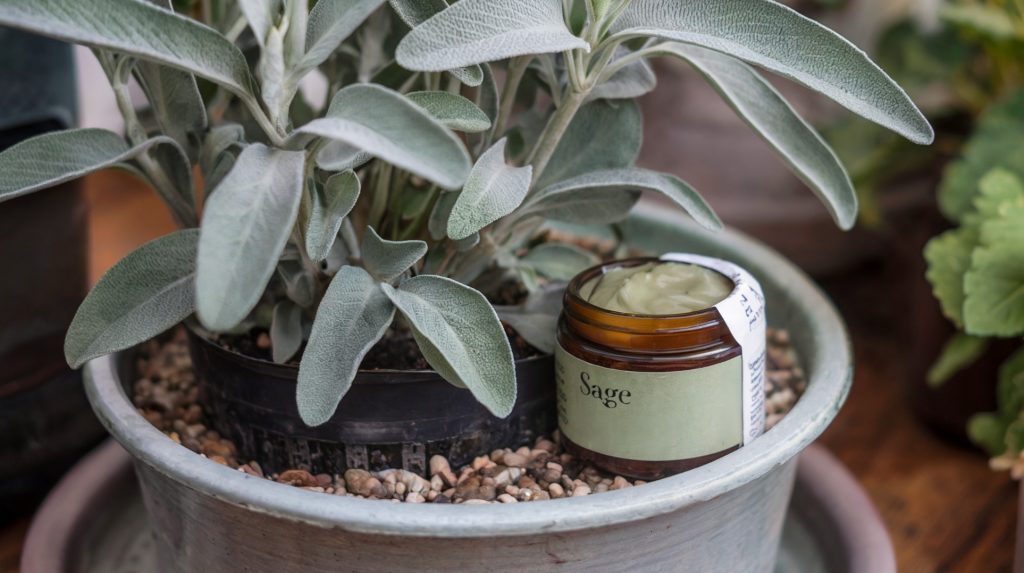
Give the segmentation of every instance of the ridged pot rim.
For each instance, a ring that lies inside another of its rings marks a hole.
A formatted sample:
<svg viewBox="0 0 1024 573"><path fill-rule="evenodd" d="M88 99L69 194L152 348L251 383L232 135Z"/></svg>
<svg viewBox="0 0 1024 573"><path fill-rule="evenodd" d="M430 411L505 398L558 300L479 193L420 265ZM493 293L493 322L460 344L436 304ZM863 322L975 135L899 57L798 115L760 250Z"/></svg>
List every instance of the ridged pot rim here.
<svg viewBox="0 0 1024 573"><path fill-rule="evenodd" d="M98 418L135 459L188 488L257 513L365 534L449 538L472 538L584 530L645 519L706 501L738 488L784 465L817 438L834 418L847 395L852 378L851 349L844 324L828 299L800 270L767 247L733 230L708 233L678 214L642 205L634 216L652 233L670 229L709 249L733 255L760 277L767 293L779 288L788 293L789 302L783 310L797 315L811 330L793 337L809 382L805 393L793 409L779 424L745 447L700 468L642 486L588 496L519 504L449 505L395 503L312 492L254 477L207 460L169 439L136 411L117 379L117 355L96 358L88 364L86 390Z"/></svg>

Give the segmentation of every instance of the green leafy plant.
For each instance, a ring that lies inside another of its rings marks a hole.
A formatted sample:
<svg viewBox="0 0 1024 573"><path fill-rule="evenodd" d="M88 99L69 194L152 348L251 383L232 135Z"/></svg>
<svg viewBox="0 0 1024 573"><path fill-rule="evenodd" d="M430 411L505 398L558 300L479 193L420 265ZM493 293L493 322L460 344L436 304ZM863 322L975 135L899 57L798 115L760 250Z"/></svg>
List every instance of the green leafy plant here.
<svg viewBox="0 0 1024 573"><path fill-rule="evenodd" d="M107 166L128 169L158 191L184 229L139 248L110 270L90 294L67 334L66 354L71 365L144 341L193 314L211 331L231 333L269 327L276 361L292 360L301 352L297 403L305 421L319 425L331 416L365 356L397 320L410 331L427 362L453 384L465 387L498 417L510 413L516 394L513 354L494 305L503 286L515 282L531 293L521 307L497 307L537 348L550 349L554 316L550 284L594 263L594 256L570 245L547 244L540 237L545 221L604 225L621 220L644 191L664 194L707 228L721 223L695 190L676 177L634 167L642 137L640 112L632 99L654 88L656 80L647 61L655 57L678 58L694 66L824 202L841 228L852 226L858 204L846 173L832 151L750 64L816 89L852 111L917 143L930 143L933 130L905 93L857 49L831 31L770 0L457 0L317 0L256 0L183 2L206 23L173 12L167 3L136 0L0 0L0 23L91 46L107 73L126 123L126 137L96 129L72 130L33 138L0 154L0 199L9 199ZM311 73L327 79L326 106L312 104L300 86ZM140 84L150 104L146 114L135 111L127 91L132 78ZM204 184L192 178L197 164Z"/></svg>
<svg viewBox="0 0 1024 573"><path fill-rule="evenodd" d="M912 176L933 172L933 167L957 156L971 135L971 128L989 108L1007 99L1024 86L1024 20L1024 5L1018 0L953 0L943 4L938 13L940 27L931 31L908 19L898 22L883 32L874 50L879 65L907 90L937 129L937 144L929 147L912 146L884 129L852 118L836 121L822 131L848 168L862 204L861 221L869 225L881 224L884 217L878 202L881 191ZM949 205L944 201L942 206L945 213L950 214Z"/></svg>

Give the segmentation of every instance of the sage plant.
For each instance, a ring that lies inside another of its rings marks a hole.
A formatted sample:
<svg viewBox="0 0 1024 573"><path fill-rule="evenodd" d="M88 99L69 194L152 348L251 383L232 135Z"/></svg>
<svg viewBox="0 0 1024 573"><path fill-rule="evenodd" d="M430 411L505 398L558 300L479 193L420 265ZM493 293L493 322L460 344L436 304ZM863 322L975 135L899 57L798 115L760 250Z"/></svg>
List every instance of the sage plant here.
<svg viewBox="0 0 1024 573"><path fill-rule="evenodd" d="M648 60L659 57L681 60L695 68L820 198L843 229L853 225L858 205L847 174L829 147L754 68L767 70L814 89L854 112L918 143L930 143L933 131L906 94L861 52L835 33L771 0L457 0L319 0L310 7L308 0L204 0L180 14L164 0L0 0L0 23L91 47L103 65L126 123L125 135L92 128L39 135L0 154L0 201L112 166L130 171L158 191L183 230L145 244L110 269L84 301L67 334L66 353L70 365L133 346L195 315L202 327L221 334L269 327L275 361L286 362L302 350L296 399L304 421L316 425L330 418L370 350L398 319L410 329L426 361L451 383L466 388L496 416L508 416L517 395L513 354L495 308L487 297L511 281L531 292L522 308L501 308L502 316L542 351L552 348L554 305L544 283L565 279L594 261L594 255L574 246L537 240L548 221L603 225L623 219L644 191L663 194L705 227L719 228L720 221L696 191L679 178L634 166L642 139L640 110L633 100L657 84ZM302 81L312 73L327 80L326 105L321 109L305 98ZM127 91L134 77L147 97L148 109L136 111ZM192 177L198 164L202 185Z"/></svg>

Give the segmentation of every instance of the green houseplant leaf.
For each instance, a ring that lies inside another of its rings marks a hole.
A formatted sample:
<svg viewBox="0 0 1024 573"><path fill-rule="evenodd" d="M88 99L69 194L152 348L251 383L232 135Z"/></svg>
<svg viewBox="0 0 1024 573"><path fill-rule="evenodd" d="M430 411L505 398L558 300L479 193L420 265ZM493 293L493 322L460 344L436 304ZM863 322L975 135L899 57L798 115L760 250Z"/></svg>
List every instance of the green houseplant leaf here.
<svg viewBox="0 0 1024 573"><path fill-rule="evenodd" d="M190 161L196 161L200 140L208 124L206 110L195 79L192 74L162 65L143 61L136 64L137 78L150 104L155 117L161 129L185 151Z"/></svg>
<svg viewBox="0 0 1024 573"><path fill-rule="evenodd" d="M965 299L963 279L970 265L972 252L977 243L977 232L968 228L962 228L946 232L930 240L926 246L924 253L928 266L926 276L932 286L934 295L939 301L944 315L959 326L963 324L963 304Z"/></svg>
<svg viewBox="0 0 1024 573"><path fill-rule="evenodd" d="M744 121L750 126L821 199L838 225L844 229L850 229L855 222L858 209L857 195L846 171L834 153L813 128L798 115L773 86L747 65L736 59L708 49L679 43L670 43L658 48L660 52L677 57L689 63L702 74Z"/></svg>
<svg viewBox="0 0 1024 573"><path fill-rule="evenodd" d="M964 295L963 318L965 330L970 334L993 336L1016 336L1024 334L1024 234L1024 201L1018 201L1006 206L1001 216L984 224L982 228L983 243L973 252L969 269L964 277Z"/></svg>
<svg viewBox="0 0 1024 573"><path fill-rule="evenodd" d="M630 99L639 97L655 89L657 85L657 79L653 70L646 60L640 59L617 70L613 75L599 84L590 92L589 99ZM632 53L620 45L610 63L614 64L617 60Z"/></svg>
<svg viewBox="0 0 1024 573"><path fill-rule="evenodd" d="M98 48L113 50L190 72L220 85L241 97L252 98L251 77L243 55L233 44L215 31L191 19L150 3L132 0L38 0L27 2L20 0L0 0L0 24L22 29L58 39Z"/></svg>
<svg viewBox="0 0 1024 573"><path fill-rule="evenodd" d="M948 340L939 357L929 370L927 374L927 380L930 386L936 387L941 385L958 372L974 363L985 351L989 345L986 338L972 336L959 331Z"/></svg>
<svg viewBox="0 0 1024 573"><path fill-rule="evenodd" d="M508 165L505 160L506 139L501 139L481 156L471 171L467 180L452 209L447 222L447 233L450 238L460 240L469 237L489 224L510 213L518 207L526 196L530 186L532 167L513 167Z"/></svg>
<svg viewBox="0 0 1024 573"><path fill-rule="evenodd" d="M303 145L311 135L336 140L357 148L434 182L447 189L455 189L463 184L470 168L469 155L462 143L447 129L422 108L397 92L373 85L352 85L339 91L332 100L325 118L315 120L296 130L291 145Z"/></svg>
<svg viewBox="0 0 1024 573"><path fill-rule="evenodd" d="M508 324L531 345L543 352L550 354L554 353L556 345L557 324L562 308L562 304L565 287L564 282L547 285L531 293L523 304L516 306L496 306L495 309L500 319Z"/></svg>
<svg viewBox="0 0 1024 573"><path fill-rule="evenodd" d="M674 176L638 168L627 168L590 172L553 185L543 190L522 206L522 216L535 215L554 220L582 223L609 222L599 215L604 212L605 206L597 200L618 193L629 199L628 191L647 191L660 193L681 207L705 228L718 229L722 227L720 219L698 193L683 181ZM621 218L628 214L628 209L617 215ZM624 199L621 205L626 206L629 202Z"/></svg>
<svg viewBox="0 0 1024 573"><path fill-rule="evenodd" d="M238 6L250 27L257 42L262 49L265 45L265 41L270 31L274 27L277 16L281 11L282 0L238 0Z"/></svg>
<svg viewBox="0 0 1024 573"><path fill-rule="evenodd" d="M319 262L326 259L337 236L343 220L355 205L360 193L360 179L353 171L349 170L331 176L322 188L318 186L311 202L311 209L306 230L307 255L314 261Z"/></svg>
<svg viewBox="0 0 1024 573"><path fill-rule="evenodd" d="M728 54L797 81L819 92L859 115L895 131L916 143L930 143L934 136L931 126L902 89L897 85L861 51L833 31L772 0L677 0L669 2L662 0L633 0L611 29L618 40L653 36L700 46Z"/></svg>
<svg viewBox="0 0 1024 573"><path fill-rule="evenodd" d="M587 43L573 35L565 25L560 3L552 0L519 0L512 2L501 0L461 0L417 26L403 38L396 52L396 59L405 68L421 71L442 71L521 55L557 52L574 49L588 49Z"/></svg>
<svg viewBox="0 0 1024 573"><path fill-rule="evenodd" d="M380 281L388 282L397 278L425 255L427 251L427 244L423 241L418 240L400 241L391 241L382 239L372 227L367 227L361 247L364 263L367 270Z"/></svg>
<svg viewBox="0 0 1024 573"><path fill-rule="evenodd" d="M512 412L516 398L516 380L512 352L504 330L493 308L484 296L474 289L447 278L429 275L421 275L405 281L397 288L382 283L381 288L407 320L422 353L429 364L449 382L469 389L477 400L496 416L504 418Z"/></svg>
<svg viewBox="0 0 1024 573"><path fill-rule="evenodd" d="M440 91L410 92L407 97L415 103L423 108L441 123L450 129L470 133L476 133L485 131L491 127L490 118L475 104L461 95Z"/></svg>
<svg viewBox="0 0 1024 573"><path fill-rule="evenodd" d="M90 359L128 348L145 341L176 325L194 312L194 283L198 230L187 229L153 240L132 252L107 271L80 306L69 328L65 342L65 354L68 364L77 369Z"/></svg>
<svg viewBox="0 0 1024 573"><path fill-rule="evenodd" d="M230 330L244 319L258 302L276 266L296 218L303 188L304 153L272 149L260 144L252 144L240 154L233 168L212 195L203 215L197 265L196 287L198 316L206 328L217 331Z"/></svg>
<svg viewBox="0 0 1024 573"><path fill-rule="evenodd" d="M307 425L316 426L329 420L341 399L347 392L365 355L384 334L394 318L395 307L381 290L377 281L361 268L353 266L344 266L333 278L319 307L306 348L301 359L298 380L297 399L300 416Z"/></svg>

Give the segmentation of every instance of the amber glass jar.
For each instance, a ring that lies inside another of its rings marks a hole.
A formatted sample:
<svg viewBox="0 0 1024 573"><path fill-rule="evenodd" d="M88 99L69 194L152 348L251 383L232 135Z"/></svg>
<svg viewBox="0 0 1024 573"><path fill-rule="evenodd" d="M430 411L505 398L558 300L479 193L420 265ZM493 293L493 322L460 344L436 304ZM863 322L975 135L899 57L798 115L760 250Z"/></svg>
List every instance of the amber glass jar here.
<svg viewBox="0 0 1024 573"><path fill-rule="evenodd" d="M632 258L592 268L575 277L567 287L557 335L556 363L561 437L569 453L613 473L640 479L656 479L705 464L738 448L743 443L743 398L742 349L716 307L683 314L657 316L628 314L599 308L583 299L579 293L585 284L612 269L662 262L653 258Z"/></svg>

